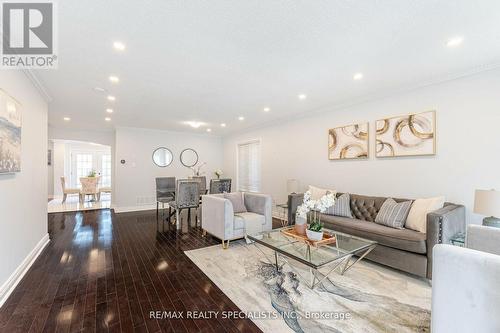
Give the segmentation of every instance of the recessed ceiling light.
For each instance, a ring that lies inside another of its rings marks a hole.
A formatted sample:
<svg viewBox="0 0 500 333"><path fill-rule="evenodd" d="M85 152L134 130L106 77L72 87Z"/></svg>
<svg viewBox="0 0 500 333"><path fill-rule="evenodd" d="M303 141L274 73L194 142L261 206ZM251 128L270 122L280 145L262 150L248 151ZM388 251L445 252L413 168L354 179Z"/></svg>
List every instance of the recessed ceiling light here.
<svg viewBox="0 0 500 333"><path fill-rule="evenodd" d="M183 123L186 124L194 128L198 128L203 125L205 124L202 122L191 121L187 121Z"/></svg>
<svg viewBox="0 0 500 333"><path fill-rule="evenodd" d="M94 87L94 90L98 92L104 92L107 90L105 88L99 87Z"/></svg>
<svg viewBox="0 0 500 333"><path fill-rule="evenodd" d="M116 50L120 51L124 51L125 49L126 48L124 43L117 41L116 40L113 44L113 46Z"/></svg>
<svg viewBox="0 0 500 333"><path fill-rule="evenodd" d="M361 80L363 78L363 74L361 73L356 73L355 75L354 73L353 79L356 80Z"/></svg>
<svg viewBox="0 0 500 333"><path fill-rule="evenodd" d="M242 121L246 119L242 116L241 116L237 118L239 119L238 120Z"/></svg>
<svg viewBox="0 0 500 333"><path fill-rule="evenodd" d="M226 127L226 124L225 123L221 123L220 126L222 127Z"/></svg>
<svg viewBox="0 0 500 333"><path fill-rule="evenodd" d="M117 83L119 82L119 78L116 76L112 76L114 75L110 76L109 75L109 80L113 83Z"/></svg>
<svg viewBox="0 0 500 333"><path fill-rule="evenodd" d="M307 97L307 95L303 94L299 94L298 97L300 100L305 100Z"/></svg>
<svg viewBox="0 0 500 333"><path fill-rule="evenodd" d="M108 113L112 113L115 111L113 109L109 108L107 108L106 111Z"/></svg>
<svg viewBox="0 0 500 333"><path fill-rule="evenodd" d="M265 112L269 112L270 110L270 108L268 107L266 107L262 110Z"/></svg>
<svg viewBox="0 0 500 333"><path fill-rule="evenodd" d="M109 95L108 94L107 99L110 101L115 101L116 100L115 96Z"/></svg>
<svg viewBox="0 0 500 333"><path fill-rule="evenodd" d="M211 132L213 130L211 128L207 128L206 130L207 132Z"/></svg>
<svg viewBox="0 0 500 333"><path fill-rule="evenodd" d="M459 36L458 36L451 38L448 40L446 45L449 47L456 47L462 44L463 40L463 37Z"/></svg>
<svg viewBox="0 0 500 333"><path fill-rule="evenodd" d="M106 117L104 120L109 122L110 120L111 122L111 118L110 117Z"/></svg>
<svg viewBox="0 0 500 333"><path fill-rule="evenodd" d="M65 121L69 121L72 119L69 117L64 117L63 120Z"/></svg>

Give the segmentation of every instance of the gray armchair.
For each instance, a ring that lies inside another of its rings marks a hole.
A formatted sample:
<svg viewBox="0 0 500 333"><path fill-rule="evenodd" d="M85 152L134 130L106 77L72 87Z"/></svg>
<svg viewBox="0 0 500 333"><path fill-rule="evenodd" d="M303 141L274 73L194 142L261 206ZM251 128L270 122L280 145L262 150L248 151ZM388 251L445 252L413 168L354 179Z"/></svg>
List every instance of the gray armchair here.
<svg viewBox="0 0 500 333"><path fill-rule="evenodd" d="M242 238L245 236L245 224L247 220L259 221L262 225L262 231L272 230L272 199L270 195L252 193L244 192L244 202L247 212L235 214L230 200L225 198L223 194L206 195L202 197L202 218L201 223L204 233L208 233L220 239L221 239L223 248L228 248L230 240Z"/></svg>

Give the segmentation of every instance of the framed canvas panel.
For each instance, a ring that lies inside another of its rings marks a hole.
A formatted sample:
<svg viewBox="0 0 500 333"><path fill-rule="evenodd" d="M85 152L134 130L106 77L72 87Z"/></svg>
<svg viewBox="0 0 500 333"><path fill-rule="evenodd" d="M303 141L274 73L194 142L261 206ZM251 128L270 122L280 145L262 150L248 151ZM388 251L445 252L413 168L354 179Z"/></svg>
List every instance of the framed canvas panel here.
<svg viewBox="0 0 500 333"><path fill-rule="evenodd" d="M328 147L328 156L330 160L361 159L367 159L369 147L368 140L369 135L368 134L369 129L368 122L364 123L361 123L330 129L328 135L329 140Z"/></svg>
<svg viewBox="0 0 500 333"><path fill-rule="evenodd" d="M0 173L12 173L21 171L21 129L22 125L21 116L21 105L4 91L0 89Z"/></svg>
<svg viewBox="0 0 500 333"><path fill-rule="evenodd" d="M415 156L436 155L436 115L435 111L427 111L425 112L376 120L376 157L382 157Z"/></svg>

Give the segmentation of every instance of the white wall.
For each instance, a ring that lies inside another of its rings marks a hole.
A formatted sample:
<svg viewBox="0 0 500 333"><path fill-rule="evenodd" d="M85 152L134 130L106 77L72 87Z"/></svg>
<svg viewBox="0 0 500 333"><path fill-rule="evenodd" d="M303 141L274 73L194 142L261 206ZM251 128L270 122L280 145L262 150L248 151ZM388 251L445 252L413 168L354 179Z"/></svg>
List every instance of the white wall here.
<svg viewBox="0 0 500 333"><path fill-rule="evenodd" d="M0 88L18 100L22 105L22 141L21 172L9 175L0 175L0 298L3 297L12 284L16 270L37 246L48 241L47 226L47 195L48 191L47 148L47 104L42 98L29 80L22 71L12 70L2 70L0 76Z"/></svg>
<svg viewBox="0 0 500 333"><path fill-rule="evenodd" d="M120 211L155 207L155 177L174 176L179 179L192 175L192 171L181 164L179 157L182 150L186 148L191 148L197 151L199 156L199 163L205 162L208 164L202 169L208 179L212 178L214 169L221 168L223 162L222 155L222 142L221 138L208 135L199 135L168 131L131 128L117 128L115 140L115 179L114 206L116 211ZM173 152L174 160L170 166L163 168L156 166L152 160L152 152L159 147L167 147ZM126 160L125 164L119 163L122 159Z"/></svg>
<svg viewBox="0 0 500 333"><path fill-rule="evenodd" d="M48 178L47 182L48 184L48 196L49 198L53 198L54 194L54 143L49 140L48 145L48 149L51 150L52 154L51 159L51 165L48 165Z"/></svg>
<svg viewBox="0 0 500 333"><path fill-rule="evenodd" d="M277 202L286 201L286 179L299 178L303 189L309 184L319 185L351 193L412 198L445 195L448 201L467 205L469 222L479 223L482 217L471 214L475 189L500 189L500 139L499 135L500 113L500 69L465 78L423 88L391 97L342 109L333 109L307 117L237 135L224 139L224 172L236 179L236 145L239 141L257 138L262 139L262 191L272 194ZM437 155L430 157L417 157L378 159L374 157L375 145L374 140L375 120L389 116L424 111L433 109L437 110ZM370 121L370 160L351 161L331 161L327 159L328 129L339 126ZM309 98L315 98L312 92Z"/></svg>

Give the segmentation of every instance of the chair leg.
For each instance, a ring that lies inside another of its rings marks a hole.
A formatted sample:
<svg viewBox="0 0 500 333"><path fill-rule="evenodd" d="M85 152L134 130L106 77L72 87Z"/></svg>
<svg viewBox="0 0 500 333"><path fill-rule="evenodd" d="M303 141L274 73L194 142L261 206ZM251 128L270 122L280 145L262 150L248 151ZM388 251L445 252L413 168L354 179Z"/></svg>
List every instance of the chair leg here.
<svg viewBox="0 0 500 333"><path fill-rule="evenodd" d="M223 239L222 241L222 247L223 249L227 249L229 248L229 244L230 240L227 240L227 244Z"/></svg>
<svg viewBox="0 0 500 333"><path fill-rule="evenodd" d="M64 192L63 197L62 203L64 204L67 198L67 194L65 193Z"/></svg>
<svg viewBox="0 0 500 333"><path fill-rule="evenodd" d="M178 207L176 210L176 226L177 230L180 230L181 228L180 211L181 211Z"/></svg>
<svg viewBox="0 0 500 333"><path fill-rule="evenodd" d="M188 225L191 226L191 208L188 208Z"/></svg>
<svg viewBox="0 0 500 333"><path fill-rule="evenodd" d="M160 202L156 201L156 217L158 221L159 213L159 203Z"/></svg>

